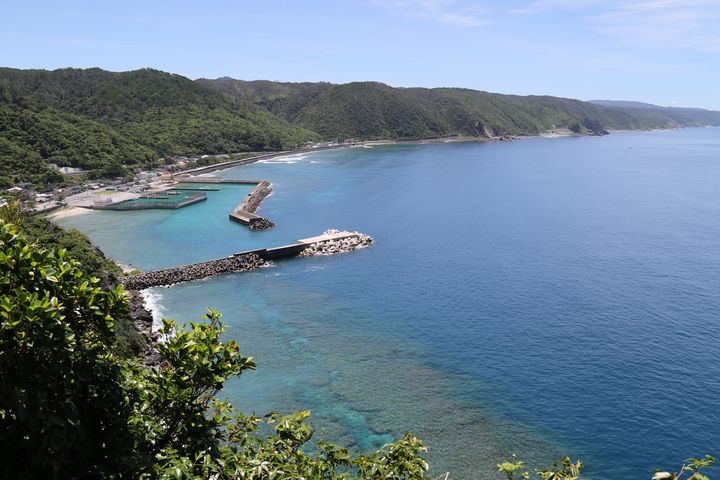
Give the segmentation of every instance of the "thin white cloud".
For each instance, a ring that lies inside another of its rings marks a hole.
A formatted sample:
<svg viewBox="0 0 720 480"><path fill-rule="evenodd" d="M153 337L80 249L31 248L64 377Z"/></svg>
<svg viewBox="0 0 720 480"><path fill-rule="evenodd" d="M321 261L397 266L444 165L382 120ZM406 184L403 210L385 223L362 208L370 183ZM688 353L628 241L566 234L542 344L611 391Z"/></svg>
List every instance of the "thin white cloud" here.
<svg viewBox="0 0 720 480"><path fill-rule="evenodd" d="M447 24L463 27L478 27L488 25L490 21L486 14L488 11L481 7L464 5L456 0L374 0L375 4L394 11L399 14L410 17L434 21Z"/></svg>
<svg viewBox="0 0 720 480"><path fill-rule="evenodd" d="M536 0L532 0L511 11L511 13L529 15L561 11L578 13L597 31L633 44L681 48L695 48L705 50L720 50L720 30L717 26L720 22L720 0Z"/></svg>
<svg viewBox="0 0 720 480"><path fill-rule="evenodd" d="M567 11L580 11L602 3L602 0L536 0L525 4L518 8L512 9L509 13L518 14L527 14L527 15L540 13L548 11L560 10Z"/></svg>
<svg viewBox="0 0 720 480"><path fill-rule="evenodd" d="M650 0L627 2L611 10L593 16L592 20L596 23L598 31L624 40L630 43L635 43L684 48L691 47L707 50L714 50L720 48L720 31L717 27L720 17L720 3L716 0Z"/></svg>

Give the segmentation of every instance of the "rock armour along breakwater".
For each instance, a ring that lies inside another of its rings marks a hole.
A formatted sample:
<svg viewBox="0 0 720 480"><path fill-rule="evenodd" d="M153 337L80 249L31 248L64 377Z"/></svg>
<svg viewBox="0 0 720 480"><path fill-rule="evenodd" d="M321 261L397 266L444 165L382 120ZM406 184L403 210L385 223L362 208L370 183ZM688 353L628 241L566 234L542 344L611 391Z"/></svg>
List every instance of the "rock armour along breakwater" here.
<svg viewBox="0 0 720 480"><path fill-rule="evenodd" d="M257 184L255 188L250 192L246 198L235 210L242 210L254 214L257 210L264 199L272 193L272 189L268 181L263 180Z"/></svg>
<svg viewBox="0 0 720 480"><path fill-rule="evenodd" d="M247 225L250 230L260 230L272 228L276 225L273 222L266 218L255 215L255 213L264 199L272 193L272 190L269 182L264 180L259 182L256 186L240 204L236 208L229 216L231 220Z"/></svg>
<svg viewBox="0 0 720 480"><path fill-rule="evenodd" d="M165 286L207 278L215 275L253 270L267 265L269 260L299 256L306 257L317 255L329 255L348 252L365 247L374 242L373 238L368 235L357 232L343 231L332 229L326 231L320 236L302 240L297 243L280 247L237 253L225 258L122 277L120 281L127 290L135 291L160 286Z"/></svg>
<svg viewBox="0 0 720 480"><path fill-rule="evenodd" d="M255 253L233 255L226 258L149 272L131 276L127 276L120 279L121 283L129 290L141 290L153 287L164 286L206 278L220 274L254 270L265 265L265 261Z"/></svg>
<svg viewBox="0 0 720 480"><path fill-rule="evenodd" d="M375 241L371 236L358 232L350 232L331 229L324 232L323 235L353 235L340 238L312 243L299 254L300 257L307 257L317 255L330 255L340 253L348 252L368 246Z"/></svg>

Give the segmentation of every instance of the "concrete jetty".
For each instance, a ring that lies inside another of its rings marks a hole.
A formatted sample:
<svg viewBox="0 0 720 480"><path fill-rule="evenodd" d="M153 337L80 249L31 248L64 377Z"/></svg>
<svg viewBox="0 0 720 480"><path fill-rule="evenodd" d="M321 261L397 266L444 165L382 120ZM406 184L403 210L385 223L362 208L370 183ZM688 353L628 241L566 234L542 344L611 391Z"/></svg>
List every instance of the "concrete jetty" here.
<svg viewBox="0 0 720 480"><path fill-rule="evenodd" d="M176 178L179 183L191 183L214 184L233 184L250 185L259 184L265 181L263 180L253 180L231 179L226 179L214 177L194 177L190 176L178 175Z"/></svg>
<svg viewBox="0 0 720 480"><path fill-rule="evenodd" d="M277 260L299 256L326 255L352 251L372 244L373 240L370 236L357 232L329 230L322 235L299 240L295 243L278 247L251 250L236 253L224 258L122 277L120 281L127 290L141 290L152 287L165 286L211 277L215 275L253 270L264 266L267 262Z"/></svg>
<svg viewBox="0 0 720 480"><path fill-rule="evenodd" d="M236 207L234 211L229 214L230 219L247 226L252 230L257 230L266 229L274 227L274 223L265 218L255 215L256 210L264 199L273 192L268 181L259 181L256 186L240 204Z"/></svg>

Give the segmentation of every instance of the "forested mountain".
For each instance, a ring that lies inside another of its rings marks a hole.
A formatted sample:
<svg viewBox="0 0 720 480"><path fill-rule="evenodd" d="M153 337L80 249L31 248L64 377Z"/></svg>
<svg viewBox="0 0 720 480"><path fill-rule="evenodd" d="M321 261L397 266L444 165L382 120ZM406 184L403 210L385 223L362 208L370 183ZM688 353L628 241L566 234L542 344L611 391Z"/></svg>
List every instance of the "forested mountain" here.
<svg viewBox="0 0 720 480"><path fill-rule="evenodd" d="M48 169L47 163L122 173L123 165L147 165L161 157L173 154L216 153L286 149L298 146L306 141L320 139L317 134L289 124L242 99L230 97L204 87L182 76L147 69L120 73L107 72L99 69L27 70L0 68L0 187L16 181L57 181L58 174Z"/></svg>
<svg viewBox="0 0 720 480"><path fill-rule="evenodd" d="M647 110L669 118L680 126L697 126L716 125L720 124L720 112L705 109L695 108L671 107L664 107L646 103L630 101L593 100L588 103L591 103L615 109L620 109L627 111Z"/></svg>
<svg viewBox="0 0 720 480"><path fill-rule="evenodd" d="M579 133L600 132L606 129L642 129L713 124L720 124L720 112L699 111L682 115L660 109L656 110L610 107L569 99L545 96L526 96L504 95L459 88L394 88L377 82L360 82L338 85L323 83L285 83L262 81L241 81L225 77L214 80L201 79L196 82L237 98L243 98L290 122L317 132L325 137L390 138L423 138L455 135L478 136L513 135L531 135L558 128L567 128Z"/></svg>
<svg viewBox="0 0 720 480"><path fill-rule="evenodd" d="M93 171L96 176L117 176L126 172L128 166L150 166L163 157L175 154L196 154L289 149L319 139L413 139L452 136L489 137L509 135L532 135L563 127L578 133L602 133L608 129L641 129L720 124L720 112L631 105L601 105L558 97L504 95L458 88L394 88L378 82L360 82L338 85L327 83L285 83L265 81L241 81L228 78L191 80L182 76L149 69L117 73L99 69L21 70L0 67L0 189L25 180L44 185L61 182L64 177L47 165L80 167Z"/></svg>

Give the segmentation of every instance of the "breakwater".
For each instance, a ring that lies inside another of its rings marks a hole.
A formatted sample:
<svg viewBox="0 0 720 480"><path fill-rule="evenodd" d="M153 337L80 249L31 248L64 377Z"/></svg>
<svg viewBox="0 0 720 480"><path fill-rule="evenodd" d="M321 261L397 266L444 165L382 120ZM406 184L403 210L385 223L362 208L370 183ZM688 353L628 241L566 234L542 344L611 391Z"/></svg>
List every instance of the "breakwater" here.
<svg viewBox="0 0 720 480"><path fill-rule="evenodd" d="M237 206L235 210L229 214L229 218L234 221L244 224L251 230L259 230L271 228L276 225L268 219L254 214L264 199L273 192L268 181L259 181L256 186L241 203Z"/></svg>
<svg viewBox="0 0 720 480"><path fill-rule="evenodd" d="M226 258L165 269L124 277L120 280L127 290L142 290L148 288L160 286L168 286L173 284L197 280L225 273L230 273L253 270L264 265L265 261L254 253L232 255Z"/></svg>
<svg viewBox="0 0 720 480"><path fill-rule="evenodd" d="M237 209L243 210L250 213L255 213L263 200L273 192L268 181L263 180L257 184L257 185L248 195L245 200L238 205Z"/></svg>
<svg viewBox="0 0 720 480"><path fill-rule="evenodd" d="M299 256L306 257L317 255L331 255L350 251L368 246L375 241L371 236L358 232L351 232L353 235L345 235L350 232L344 232L334 229L325 231L323 235L328 238L325 240L313 241L299 253Z"/></svg>
<svg viewBox="0 0 720 480"><path fill-rule="evenodd" d="M123 277L119 280L127 290L135 291L160 286L169 286L174 284L198 280L221 274L248 271L262 267L270 261L299 256L306 257L317 255L327 255L348 252L370 245L373 241L372 237L362 233L336 230L328 230L321 235L300 240L293 244L271 248L254 250L236 253L225 258L159 270Z"/></svg>

